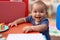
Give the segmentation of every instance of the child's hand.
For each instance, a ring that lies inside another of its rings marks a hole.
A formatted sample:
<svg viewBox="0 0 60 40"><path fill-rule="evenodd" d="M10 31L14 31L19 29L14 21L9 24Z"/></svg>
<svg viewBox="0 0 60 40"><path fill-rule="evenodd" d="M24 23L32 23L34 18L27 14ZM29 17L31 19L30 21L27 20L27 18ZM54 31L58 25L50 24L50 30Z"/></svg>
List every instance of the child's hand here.
<svg viewBox="0 0 60 40"><path fill-rule="evenodd" d="M7 25L12 27L13 26L17 26L17 23L15 22L11 22L13 23L10 23Z"/></svg>
<svg viewBox="0 0 60 40"><path fill-rule="evenodd" d="M29 26L25 27L24 26L23 31L25 33L27 33L32 31L32 27L27 27Z"/></svg>

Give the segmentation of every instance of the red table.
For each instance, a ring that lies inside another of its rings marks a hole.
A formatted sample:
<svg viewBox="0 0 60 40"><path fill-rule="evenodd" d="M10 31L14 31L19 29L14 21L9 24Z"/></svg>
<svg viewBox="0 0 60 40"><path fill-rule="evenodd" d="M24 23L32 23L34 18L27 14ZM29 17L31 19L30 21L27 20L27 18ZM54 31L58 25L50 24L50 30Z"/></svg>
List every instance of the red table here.
<svg viewBox="0 0 60 40"><path fill-rule="evenodd" d="M23 24L19 24L16 28L15 26L13 27L9 27L9 29L7 31L3 32L0 33L1 34L3 34L3 37L7 38L8 34L23 34L22 28L26 26L32 26L32 24L30 23L21 23ZM37 32L32 32L29 34L34 33L39 33ZM27 32L27 34L28 34L28 33Z"/></svg>

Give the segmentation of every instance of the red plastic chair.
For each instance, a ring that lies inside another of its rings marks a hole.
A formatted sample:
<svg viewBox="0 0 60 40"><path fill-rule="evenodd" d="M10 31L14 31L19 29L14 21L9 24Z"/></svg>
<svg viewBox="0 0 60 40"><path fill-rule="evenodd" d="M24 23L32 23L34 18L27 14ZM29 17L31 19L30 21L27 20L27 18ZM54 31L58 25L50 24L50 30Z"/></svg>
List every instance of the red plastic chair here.
<svg viewBox="0 0 60 40"><path fill-rule="evenodd" d="M15 2L3 1L1 2L0 0L0 22L9 23L21 17L25 17L25 3L23 2Z"/></svg>

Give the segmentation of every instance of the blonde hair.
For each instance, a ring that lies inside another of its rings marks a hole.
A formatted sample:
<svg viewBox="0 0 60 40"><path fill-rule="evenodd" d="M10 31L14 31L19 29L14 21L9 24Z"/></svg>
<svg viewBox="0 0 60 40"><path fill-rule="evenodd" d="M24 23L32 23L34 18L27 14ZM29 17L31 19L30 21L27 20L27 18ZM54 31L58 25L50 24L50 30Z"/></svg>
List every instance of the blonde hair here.
<svg viewBox="0 0 60 40"><path fill-rule="evenodd" d="M43 5L44 5L45 10L47 11L48 8L46 4L40 0L41 1L36 1L31 5L31 9L32 11L32 7L34 4Z"/></svg>

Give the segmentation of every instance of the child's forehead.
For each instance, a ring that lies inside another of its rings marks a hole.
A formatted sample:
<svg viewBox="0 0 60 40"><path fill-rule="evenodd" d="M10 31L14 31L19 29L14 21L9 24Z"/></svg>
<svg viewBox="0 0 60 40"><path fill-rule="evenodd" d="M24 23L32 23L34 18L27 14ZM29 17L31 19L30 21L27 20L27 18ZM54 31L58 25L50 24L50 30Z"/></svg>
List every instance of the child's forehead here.
<svg viewBox="0 0 60 40"><path fill-rule="evenodd" d="M32 6L45 6L45 4L41 3L33 3Z"/></svg>
<svg viewBox="0 0 60 40"><path fill-rule="evenodd" d="M36 10L44 10L45 9L44 5L34 4L32 8Z"/></svg>

